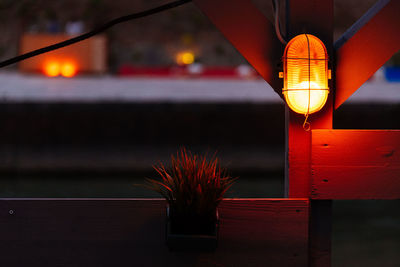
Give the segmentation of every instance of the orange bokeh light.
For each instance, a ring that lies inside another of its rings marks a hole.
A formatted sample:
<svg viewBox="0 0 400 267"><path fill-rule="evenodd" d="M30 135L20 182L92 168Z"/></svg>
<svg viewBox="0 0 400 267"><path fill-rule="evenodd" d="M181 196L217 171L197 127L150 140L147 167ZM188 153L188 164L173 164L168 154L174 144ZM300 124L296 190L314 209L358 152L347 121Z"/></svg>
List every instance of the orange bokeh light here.
<svg viewBox="0 0 400 267"><path fill-rule="evenodd" d="M189 51L185 51L183 52L179 52L176 56L176 61L178 65L189 65L195 62L195 56L193 52Z"/></svg>
<svg viewBox="0 0 400 267"><path fill-rule="evenodd" d="M61 67L61 75L65 77L71 77L75 76L77 72L77 68L76 65L70 62L65 62Z"/></svg>
<svg viewBox="0 0 400 267"><path fill-rule="evenodd" d="M60 73L60 65L59 63L55 61L50 61L52 62L47 62L44 66L44 71L45 75L49 76L50 77L54 77L59 75Z"/></svg>
<svg viewBox="0 0 400 267"><path fill-rule="evenodd" d="M306 34L302 34L293 38L288 44L285 49L284 56L284 69L283 73L284 83L283 94L288 105L294 112L302 114L310 114L318 111L322 109L326 102L329 94L328 81L329 76L328 71L328 57L326 49L322 41L313 35Z"/></svg>

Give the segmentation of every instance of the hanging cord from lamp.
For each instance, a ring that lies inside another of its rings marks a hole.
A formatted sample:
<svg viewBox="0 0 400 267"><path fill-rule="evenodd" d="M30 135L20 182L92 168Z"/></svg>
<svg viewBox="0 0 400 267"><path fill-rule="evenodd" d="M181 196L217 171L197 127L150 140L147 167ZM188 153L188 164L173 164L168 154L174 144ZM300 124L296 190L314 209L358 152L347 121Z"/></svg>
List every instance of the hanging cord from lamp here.
<svg viewBox="0 0 400 267"><path fill-rule="evenodd" d="M93 30L86 33L78 36L55 44L32 51L9 59L2 62L0 62L0 68L10 65L29 58L45 53L67 46L80 42L96 35L103 32L117 24L132 20L141 18L161 12L170 9L177 7L186 3L191 2L191 0L179 0L177 1L168 3L151 9L136 13L131 14L117 18L106 23L98 27Z"/></svg>
<svg viewBox="0 0 400 267"><path fill-rule="evenodd" d="M303 128L305 131L309 131L311 127L310 128L310 123L307 121L308 119L309 114L308 113L305 115L305 119L303 124Z"/></svg>
<svg viewBox="0 0 400 267"><path fill-rule="evenodd" d="M281 43L285 45L287 44L287 42L284 37L281 31L281 29L279 17L280 10L279 7L279 0L272 0L274 15L274 25L276 34Z"/></svg>

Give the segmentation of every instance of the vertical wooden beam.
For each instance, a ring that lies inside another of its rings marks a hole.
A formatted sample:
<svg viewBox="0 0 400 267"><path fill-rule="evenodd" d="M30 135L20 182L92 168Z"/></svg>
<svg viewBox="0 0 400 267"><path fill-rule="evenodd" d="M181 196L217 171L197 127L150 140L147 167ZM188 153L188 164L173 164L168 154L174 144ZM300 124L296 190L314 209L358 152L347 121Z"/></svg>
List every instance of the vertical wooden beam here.
<svg viewBox="0 0 400 267"><path fill-rule="evenodd" d="M311 142L311 131L305 131L302 126L305 119L304 115L295 113L287 108L286 117L287 147L287 170L286 175L288 187L288 196L297 197L308 197L310 188L309 179L310 172ZM322 40L327 48L331 66L333 60L332 56L333 30L333 0L320 1L316 0L287 0L287 20L288 38L289 40L299 34L306 33L313 34ZM332 80L329 80L330 93L325 107L320 111L310 115L308 119L312 129L332 129L333 100L334 90Z"/></svg>
<svg viewBox="0 0 400 267"><path fill-rule="evenodd" d="M309 197L311 188L311 131L305 131L303 128L304 116L293 112L286 106L286 164L285 181L286 195L289 197ZM332 64L333 38L333 0L319 1L321 0L286 0L286 18L287 32L288 40L299 34L306 33L313 34L323 41L327 49L331 64ZM331 212L332 202L329 200L319 201L311 200L310 205L309 240L309 266L330 266L331 262ZM320 111L309 116L308 120L310 124L311 129L332 129L334 84L331 80L329 83L330 92L328 100L324 108Z"/></svg>

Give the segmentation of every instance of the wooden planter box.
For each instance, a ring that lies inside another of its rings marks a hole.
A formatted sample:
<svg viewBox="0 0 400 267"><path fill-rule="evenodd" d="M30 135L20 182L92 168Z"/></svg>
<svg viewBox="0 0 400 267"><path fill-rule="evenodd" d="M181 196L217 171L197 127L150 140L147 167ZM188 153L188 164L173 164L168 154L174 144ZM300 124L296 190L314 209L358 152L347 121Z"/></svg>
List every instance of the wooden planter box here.
<svg viewBox="0 0 400 267"><path fill-rule="evenodd" d="M166 226L166 241L168 248L172 251L210 251L208 252L214 251L217 247L218 242L219 220L219 215L217 209L216 216L217 220L216 220L214 232L206 235L204 234L178 234L172 232L172 225L170 214L170 210L167 206L167 212L166 217L167 215Z"/></svg>

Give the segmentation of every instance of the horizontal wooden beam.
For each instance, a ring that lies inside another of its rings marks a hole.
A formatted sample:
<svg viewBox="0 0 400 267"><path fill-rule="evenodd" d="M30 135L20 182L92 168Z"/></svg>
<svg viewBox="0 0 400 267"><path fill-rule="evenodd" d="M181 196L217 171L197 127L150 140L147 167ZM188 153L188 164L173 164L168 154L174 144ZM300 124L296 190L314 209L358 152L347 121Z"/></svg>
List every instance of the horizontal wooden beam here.
<svg viewBox="0 0 400 267"><path fill-rule="evenodd" d="M246 59L256 70L271 86L281 96L282 85L282 81L278 78L279 70L277 65L281 62L281 58L283 54L283 46L276 36L273 25L250 0L192 0L232 44Z"/></svg>
<svg viewBox="0 0 400 267"><path fill-rule="evenodd" d="M1 266L174 266L307 266L308 207L310 202L306 199L227 199L222 202L219 209L220 217L220 227L218 247L215 252L169 252L165 244L165 202L160 199L0 199L0 236Z"/></svg>
<svg viewBox="0 0 400 267"><path fill-rule="evenodd" d="M400 130L312 130L312 163L311 198L316 199L400 199Z"/></svg>
<svg viewBox="0 0 400 267"><path fill-rule="evenodd" d="M335 110L342 104L365 82L394 54L400 50L400 36L399 32L400 18L400 0L381 0L375 5L361 18L335 43L336 55L336 83Z"/></svg>

